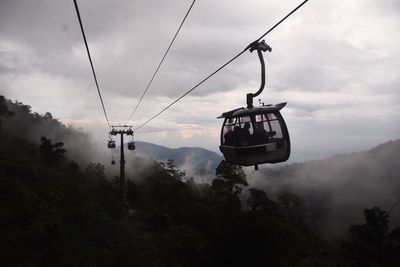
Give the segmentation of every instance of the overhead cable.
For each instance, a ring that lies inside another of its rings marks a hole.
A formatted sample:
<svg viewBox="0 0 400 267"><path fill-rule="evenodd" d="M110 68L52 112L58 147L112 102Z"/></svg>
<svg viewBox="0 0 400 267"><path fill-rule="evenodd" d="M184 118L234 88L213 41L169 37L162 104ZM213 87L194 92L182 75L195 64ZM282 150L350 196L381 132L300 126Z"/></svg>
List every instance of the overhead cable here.
<svg viewBox="0 0 400 267"><path fill-rule="evenodd" d="M93 75L97 90L100 100L104 114L108 127L110 127L110 124L106 111L102 97L99 87L96 74L95 71L91 57L87 41L84 30L83 25L80 14L78 5L76 0L74 0L75 9L76 11L80 26L86 49L89 60L91 67Z"/></svg>
<svg viewBox="0 0 400 267"><path fill-rule="evenodd" d="M196 0L193 0L193 1L186 13L186 14L181 23L173 38L164 54L155 71L138 102L134 109L129 118L125 123L125 124L129 122L129 121L132 117L138 108L142 100L146 94L150 86L158 72L171 47L175 40L191 10Z"/></svg>
<svg viewBox="0 0 400 267"><path fill-rule="evenodd" d="M198 83L193 87L185 93L171 103L149 119L144 122L134 129L134 131L135 131L141 128L160 115L176 103L193 91L210 78L229 64L235 60L239 57L245 52L250 49L255 42L259 42L259 41L273 30L290 16L294 13L307 2L309 0L305 0L272 27L266 32L262 35L256 40L250 44L242 51L236 55L227 62L220 67L205 78Z"/></svg>

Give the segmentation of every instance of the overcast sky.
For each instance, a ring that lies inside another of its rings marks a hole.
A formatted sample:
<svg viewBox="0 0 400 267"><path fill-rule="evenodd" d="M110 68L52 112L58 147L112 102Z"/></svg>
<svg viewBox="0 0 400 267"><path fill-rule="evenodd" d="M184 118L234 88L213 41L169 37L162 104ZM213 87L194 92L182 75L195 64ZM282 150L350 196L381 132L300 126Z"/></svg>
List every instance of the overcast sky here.
<svg viewBox="0 0 400 267"><path fill-rule="evenodd" d="M266 103L289 102L282 112L286 120L292 141L293 159L299 160L368 149L382 142L400 137L400 1L392 0L311 0L264 39L272 48L272 52L265 54L267 69L267 86L260 98ZM93 79L72 0L0 0L0 93L13 100L18 100L32 106L33 111L44 113L48 111L65 123L87 130L101 146L106 145L107 127ZM106 109L113 124L125 123L141 95L192 1L188 0L78 0L80 10ZM151 87L130 124L138 125L148 119L239 52L268 29L301 2L297 0L276 1L268 0L198 0L195 5ZM245 105L245 95L258 89L260 81L260 65L256 54L247 52L169 110L137 132L136 139L172 147L197 146L218 151L221 120L216 119L222 112Z"/></svg>

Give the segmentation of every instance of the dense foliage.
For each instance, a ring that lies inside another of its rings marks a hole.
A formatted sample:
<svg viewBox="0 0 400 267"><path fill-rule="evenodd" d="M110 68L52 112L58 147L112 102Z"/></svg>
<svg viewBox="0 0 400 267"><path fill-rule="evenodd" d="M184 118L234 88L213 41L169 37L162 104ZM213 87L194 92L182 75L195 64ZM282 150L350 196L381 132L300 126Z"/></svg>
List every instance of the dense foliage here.
<svg viewBox="0 0 400 267"><path fill-rule="evenodd" d="M197 184L176 167L173 161L155 164L153 174L136 181L127 181L128 208L120 203L118 179L111 179L105 176L105 167L97 163L90 163L83 169L69 159L62 142L53 143L49 138L43 137L38 144L31 143L0 128L0 256L2 266L195 266L355 266L359 263L375 266L396 266L395 252L399 249L399 230L389 231L388 214L380 210L366 211L367 226L352 226L354 240L339 249L332 249L328 244L314 236L305 223L304 216L307 212L300 197L290 192L282 194L276 202L270 199L264 191L254 188L249 189L245 174L241 168L223 161L219 164L213 184ZM363 258L363 244L370 244L368 248L377 252L376 257ZM0 101L0 119L12 116ZM243 190L249 191L249 198L243 202Z"/></svg>

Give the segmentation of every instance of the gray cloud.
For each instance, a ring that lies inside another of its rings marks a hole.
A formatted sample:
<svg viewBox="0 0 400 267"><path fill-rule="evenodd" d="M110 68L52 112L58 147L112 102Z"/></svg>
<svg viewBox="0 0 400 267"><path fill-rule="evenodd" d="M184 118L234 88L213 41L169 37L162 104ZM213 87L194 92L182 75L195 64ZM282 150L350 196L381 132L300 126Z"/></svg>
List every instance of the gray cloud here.
<svg viewBox="0 0 400 267"><path fill-rule="evenodd" d="M284 111L294 141L294 148L306 149L304 144L314 132L318 132L317 144L324 150L336 149L342 139L344 124L348 136L360 143L354 147L371 147L375 141L398 136L400 129L394 122L399 119L398 115L400 95L398 89L400 78L399 66L400 38L397 33L400 22L398 3L390 0L370 2L358 0L347 3L330 0L326 1L311 1L265 38L274 50L265 56L267 64L267 87L261 98L265 103L290 101ZM32 105L39 112L51 111L54 115L72 124L76 123L92 132L98 131L91 121L101 122L102 114L72 1L3 1L0 6L0 92L13 99L18 99ZM79 4L88 40L106 107L113 122L124 122L134 107L191 2L187 1L90 1L80 0ZM142 122L208 75L257 38L299 2L274 3L263 1L217 1L206 0L197 2L135 117L134 125ZM209 147L218 142L218 137L212 136L203 129L214 132L220 122L215 119L222 111L245 105L245 94L258 89L260 72L257 55L246 52L242 56L148 126L146 132L160 133L167 128L181 133L183 129L177 129L179 123L202 126L204 133L199 135L197 126L192 126L193 136L184 140L180 137L175 143L205 139L203 143ZM162 142L167 140L149 134L142 137Z"/></svg>

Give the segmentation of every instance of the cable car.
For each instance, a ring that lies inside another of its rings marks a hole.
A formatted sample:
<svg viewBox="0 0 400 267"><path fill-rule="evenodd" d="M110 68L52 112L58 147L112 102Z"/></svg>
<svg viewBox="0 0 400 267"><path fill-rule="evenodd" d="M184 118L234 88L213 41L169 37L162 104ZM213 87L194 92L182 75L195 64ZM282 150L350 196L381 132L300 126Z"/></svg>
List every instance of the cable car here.
<svg viewBox="0 0 400 267"><path fill-rule="evenodd" d="M253 98L257 96L263 91L265 84L265 65L262 54L263 51L271 51L271 48L263 41L261 42L254 42L249 47L251 52L257 50L261 65L261 85L259 90L255 93L247 94L247 108L241 107L224 113L217 118L224 118L224 122L222 126L220 140L220 149L226 161L239 165L246 166L254 165L256 170L258 170L258 164L283 162L289 159L291 147L288 130L280 111L287 103L263 105L256 107L253 106Z"/></svg>
<svg viewBox="0 0 400 267"><path fill-rule="evenodd" d="M130 141L129 143L128 141L128 149L131 150L135 150L135 145L134 141Z"/></svg>
<svg viewBox="0 0 400 267"><path fill-rule="evenodd" d="M286 161L290 155L290 140L288 131L284 120L280 111L287 103L281 103L276 105L267 105L251 108L239 108L223 113L219 118L225 118L222 128L221 135L221 140L220 151L223 153L225 160L240 165L247 166L256 165L264 163L276 163Z"/></svg>
<svg viewBox="0 0 400 267"><path fill-rule="evenodd" d="M135 146L134 139L133 130L129 129L129 131L127 131L127 135L131 135L131 139L128 143L128 150L132 150L131 151L135 150Z"/></svg>
<svg viewBox="0 0 400 267"><path fill-rule="evenodd" d="M113 140L109 140L108 143L108 148L113 149L116 147L115 141Z"/></svg>

